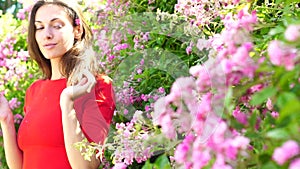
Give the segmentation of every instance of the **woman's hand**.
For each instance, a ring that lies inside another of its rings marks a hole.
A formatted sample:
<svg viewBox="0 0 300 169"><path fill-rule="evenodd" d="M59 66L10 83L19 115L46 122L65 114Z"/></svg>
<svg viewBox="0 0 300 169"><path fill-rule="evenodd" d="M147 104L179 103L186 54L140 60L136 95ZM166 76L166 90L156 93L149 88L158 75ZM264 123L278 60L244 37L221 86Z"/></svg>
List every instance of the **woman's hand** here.
<svg viewBox="0 0 300 169"><path fill-rule="evenodd" d="M13 115L12 114L11 110L9 106L9 104L7 100L3 95L4 94L0 94L0 121L1 123L6 121L11 118L12 118Z"/></svg>
<svg viewBox="0 0 300 169"><path fill-rule="evenodd" d="M73 86L69 86L63 90L63 91L60 97L61 101L67 100L72 101L76 100L76 99L85 94L90 93L92 89L95 85L96 84L96 80L93 74L87 70L84 70L83 72L83 76L84 76L79 83Z"/></svg>

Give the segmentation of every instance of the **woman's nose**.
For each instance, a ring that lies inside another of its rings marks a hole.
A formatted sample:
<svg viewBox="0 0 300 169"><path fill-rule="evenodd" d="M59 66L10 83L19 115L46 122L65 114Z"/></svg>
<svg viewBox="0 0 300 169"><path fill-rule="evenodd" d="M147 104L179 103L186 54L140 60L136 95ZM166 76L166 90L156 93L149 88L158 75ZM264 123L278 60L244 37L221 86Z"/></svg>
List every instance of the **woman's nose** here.
<svg viewBox="0 0 300 169"><path fill-rule="evenodd" d="M45 39L52 39L53 38L53 34L52 30L48 27L46 27L45 30Z"/></svg>

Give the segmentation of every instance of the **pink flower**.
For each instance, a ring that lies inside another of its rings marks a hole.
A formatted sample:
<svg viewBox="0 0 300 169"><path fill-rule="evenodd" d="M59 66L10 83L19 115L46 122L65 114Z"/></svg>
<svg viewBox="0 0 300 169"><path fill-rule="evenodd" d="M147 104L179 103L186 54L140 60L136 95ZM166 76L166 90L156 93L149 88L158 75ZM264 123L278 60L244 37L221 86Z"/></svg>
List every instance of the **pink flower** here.
<svg viewBox="0 0 300 169"><path fill-rule="evenodd" d="M192 47L190 46L189 45L186 49L186 53L189 55L190 55L192 51Z"/></svg>
<svg viewBox="0 0 300 169"><path fill-rule="evenodd" d="M26 16L25 11L26 13L25 9L20 9L17 14L17 18L22 19L20 20L24 20Z"/></svg>
<svg viewBox="0 0 300 169"><path fill-rule="evenodd" d="M187 144L183 142L184 143L179 144L176 149L175 152L174 157L176 161L176 162L180 163L184 163L186 160L188 152L190 148L191 147Z"/></svg>
<svg viewBox="0 0 300 169"><path fill-rule="evenodd" d="M75 25L78 26L82 23L81 22L79 18L76 18L75 21Z"/></svg>
<svg viewBox="0 0 300 169"><path fill-rule="evenodd" d="M216 158L216 160L213 166L212 165L212 169L232 169L232 168L231 166L226 164L225 161L225 160L222 154L218 154Z"/></svg>
<svg viewBox="0 0 300 169"><path fill-rule="evenodd" d="M145 106L145 110L147 113L150 109L151 110L150 106L148 105Z"/></svg>
<svg viewBox="0 0 300 169"><path fill-rule="evenodd" d="M14 123L19 124L20 124L22 119L23 119L23 116L19 114L15 114L14 117Z"/></svg>
<svg viewBox="0 0 300 169"><path fill-rule="evenodd" d="M286 30L284 34L286 39L289 41L293 41L292 42L297 40L298 38L299 40L300 34L300 25L289 25Z"/></svg>
<svg viewBox="0 0 300 169"><path fill-rule="evenodd" d="M142 74L143 70L141 69L137 69L137 73L140 74Z"/></svg>
<svg viewBox="0 0 300 169"><path fill-rule="evenodd" d="M200 92L205 91L206 91L211 88L212 83L211 80L212 80L210 76L208 68L204 67L206 66L197 65L190 68L189 72L195 77L197 77L196 84L197 88Z"/></svg>
<svg viewBox="0 0 300 169"><path fill-rule="evenodd" d="M238 154L238 149L235 147L231 145L230 145L226 148L226 152L225 152L227 157L232 160L236 160L237 152Z"/></svg>
<svg viewBox="0 0 300 169"><path fill-rule="evenodd" d="M124 113L123 111L124 115L127 115L128 114L128 110L126 109L124 109Z"/></svg>
<svg viewBox="0 0 300 169"><path fill-rule="evenodd" d="M208 48L209 44L208 45L208 40L204 39L198 39L196 47L199 48L197 49L201 51L205 48Z"/></svg>
<svg viewBox="0 0 300 169"><path fill-rule="evenodd" d="M126 169L127 167L128 166L123 163L116 163L112 169Z"/></svg>
<svg viewBox="0 0 300 169"><path fill-rule="evenodd" d="M268 47L268 52L270 57L270 61L275 65L280 66L286 66L284 67L288 70L292 70L294 67L295 62L294 59L296 56L296 49L290 47L277 40L273 40L275 41L271 41Z"/></svg>
<svg viewBox="0 0 300 169"><path fill-rule="evenodd" d="M120 44L116 45L113 49L116 51L118 51L123 50L129 48L129 45L125 43L124 44Z"/></svg>
<svg viewBox="0 0 300 169"><path fill-rule="evenodd" d="M266 104L266 106L268 110L272 110L273 108L272 101L269 97Z"/></svg>
<svg viewBox="0 0 300 169"><path fill-rule="evenodd" d="M109 55L108 60L109 61L111 62L115 57L114 55Z"/></svg>
<svg viewBox="0 0 300 169"><path fill-rule="evenodd" d="M246 114L240 111L239 107L235 107L237 108L233 111L232 115L236 118L237 121L244 125L247 125L248 123L247 119L248 121L248 119Z"/></svg>
<svg viewBox="0 0 300 169"><path fill-rule="evenodd" d="M280 165L282 165L288 160L296 155L300 153L300 151L298 143L292 140L290 140L286 142L280 147L276 148L274 152L272 157L274 161L275 161Z"/></svg>
<svg viewBox="0 0 300 169"><path fill-rule="evenodd" d="M12 98L9 102L9 106L12 110L18 108L19 107L21 103L16 99L18 98Z"/></svg>
<svg viewBox="0 0 300 169"><path fill-rule="evenodd" d="M289 166L289 168L287 169L300 169L300 158L296 158L298 159L293 160Z"/></svg>
<svg viewBox="0 0 300 169"><path fill-rule="evenodd" d="M183 143L181 143L177 146L175 151L174 158L178 163L184 163L186 162L188 153L191 147L189 146L193 143L194 139L194 136L192 135L187 135L182 142Z"/></svg>
<svg viewBox="0 0 300 169"><path fill-rule="evenodd" d="M149 5L155 2L155 0L148 0L148 5Z"/></svg>
<svg viewBox="0 0 300 169"><path fill-rule="evenodd" d="M193 164L193 168L201 169L202 168L207 165L210 160L211 160L211 156L208 150L202 151L198 150L194 150L192 155L192 159L194 163Z"/></svg>
<svg viewBox="0 0 300 169"><path fill-rule="evenodd" d="M278 118L279 117L279 113L275 111L273 111L272 110L271 115L273 118Z"/></svg>

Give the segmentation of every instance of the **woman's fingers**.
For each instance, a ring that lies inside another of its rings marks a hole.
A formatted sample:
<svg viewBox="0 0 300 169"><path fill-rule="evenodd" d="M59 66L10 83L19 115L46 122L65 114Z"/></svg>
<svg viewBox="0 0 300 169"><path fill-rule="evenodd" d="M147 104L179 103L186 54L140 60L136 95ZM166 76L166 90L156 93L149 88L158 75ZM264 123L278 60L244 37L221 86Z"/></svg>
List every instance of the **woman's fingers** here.
<svg viewBox="0 0 300 169"><path fill-rule="evenodd" d="M9 104L7 100L3 95L3 94L0 93L0 121L1 121L5 120L8 116L10 111Z"/></svg>
<svg viewBox="0 0 300 169"><path fill-rule="evenodd" d="M94 76L90 71L86 70L85 71L84 69L83 74L87 79L87 83L85 85L87 86L84 86L88 88L86 90L89 94L92 88L93 88L96 83L96 80Z"/></svg>
<svg viewBox="0 0 300 169"><path fill-rule="evenodd" d="M85 70L81 73L83 73L83 77L79 82L79 83L73 86L70 86L65 89L64 88L63 95L68 98L70 99L68 100L73 100L73 101L78 98L85 94L90 93L92 89L95 85L96 84L96 80L93 74L87 70Z"/></svg>

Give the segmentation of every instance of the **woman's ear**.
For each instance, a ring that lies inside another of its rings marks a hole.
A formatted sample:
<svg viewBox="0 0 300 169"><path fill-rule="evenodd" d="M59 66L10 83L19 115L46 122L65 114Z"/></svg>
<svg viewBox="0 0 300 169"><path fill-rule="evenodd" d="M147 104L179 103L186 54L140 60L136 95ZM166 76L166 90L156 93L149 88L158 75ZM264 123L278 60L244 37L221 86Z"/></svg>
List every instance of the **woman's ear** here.
<svg viewBox="0 0 300 169"><path fill-rule="evenodd" d="M75 26L74 29L74 35L75 39L80 40L82 35L82 31L83 33L81 26L79 25L77 26Z"/></svg>

